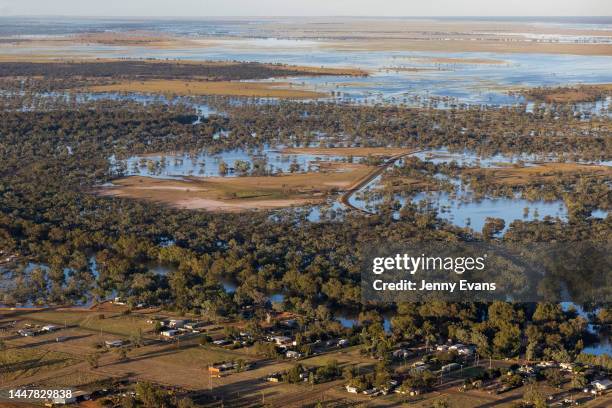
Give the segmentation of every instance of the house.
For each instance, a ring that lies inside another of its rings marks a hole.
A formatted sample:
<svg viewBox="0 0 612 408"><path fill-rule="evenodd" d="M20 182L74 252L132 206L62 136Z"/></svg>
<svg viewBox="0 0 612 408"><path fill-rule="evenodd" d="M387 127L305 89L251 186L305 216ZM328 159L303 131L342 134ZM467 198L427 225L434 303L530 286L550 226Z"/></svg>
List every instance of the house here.
<svg viewBox="0 0 612 408"><path fill-rule="evenodd" d="M184 324L184 328L188 330L195 331L201 327L205 325L205 323L203 322L189 322L191 323L186 323Z"/></svg>
<svg viewBox="0 0 612 408"><path fill-rule="evenodd" d="M35 336L35 335L39 334L38 331L31 329L22 329L17 331L20 336L27 337Z"/></svg>
<svg viewBox="0 0 612 408"><path fill-rule="evenodd" d="M274 336L270 339L279 346L284 347L295 345L295 343L290 337L284 336Z"/></svg>
<svg viewBox="0 0 612 408"><path fill-rule="evenodd" d="M460 346L462 347L458 347L455 349L459 355L468 356L469 356L475 353L473 352L475 351L473 346Z"/></svg>
<svg viewBox="0 0 612 408"><path fill-rule="evenodd" d="M181 328L185 326L186 322L185 320L175 319L171 319L168 323L168 327L175 329Z"/></svg>
<svg viewBox="0 0 612 408"><path fill-rule="evenodd" d="M277 383L280 382L281 376L281 374L277 372L269 375L266 379L266 381L271 382Z"/></svg>
<svg viewBox="0 0 612 408"><path fill-rule="evenodd" d="M218 363L212 365L207 368L211 376L216 377L221 377L222 374L232 370L238 369L241 365L237 362L224 362ZM243 363L241 367L245 370L249 369L252 366L249 364L245 364Z"/></svg>
<svg viewBox="0 0 612 408"><path fill-rule="evenodd" d="M85 401L91 399L91 393L86 391L80 390L76 390L63 396L58 396L51 399L51 406L58 405L64 405L73 404L80 401ZM44 405L48 405L48 403Z"/></svg>
<svg viewBox="0 0 612 408"><path fill-rule="evenodd" d="M345 387L347 392L357 394L358 392L358 391L357 387L349 385L346 385Z"/></svg>
<svg viewBox="0 0 612 408"><path fill-rule="evenodd" d="M608 379L603 379L601 380L596 380L592 382L591 381L591 385L595 390L600 391L604 391L612 388L612 381Z"/></svg>
<svg viewBox="0 0 612 408"><path fill-rule="evenodd" d="M441 371L444 373L450 372L459 369L461 366L459 364L455 363L451 363L441 367Z"/></svg>
<svg viewBox="0 0 612 408"><path fill-rule="evenodd" d="M535 367L527 365L520 366L517 371L519 372L517 373L530 377L536 375L536 371L537 371Z"/></svg>
<svg viewBox="0 0 612 408"><path fill-rule="evenodd" d="M52 404L55 405L66 405L75 403L77 400L77 398L71 394L70 394L69 398L68 395L61 397L63 396L54 397L52 400Z"/></svg>
<svg viewBox="0 0 612 408"><path fill-rule="evenodd" d="M298 324L296 320L294 319L288 319L280 322L280 325L291 328L294 328L298 326Z"/></svg>
<svg viewBox="0 0 612 408"><path fill-rule="evenodd" d="M221 371L218 367L210 366L209 365L208 370L209 374L211 377L220 378L221 376Z"/></svg>
<svg viewBox="0 0 612 408"><path fill-rule="evenodd" d="M409 357L410 356L410 352L408 350L404 349L399 349L392 352L392 355L394 359L405 359Z"/></svg>
<svg viewBox="0 0 612 408"><path fill-rule="evenodd" d="M120 347L125 343L121 340L108 340L106 341L105 342L105 346L111 348Z"/></svg>
<svg viewBox="0 0 612 408"><path fill-rule="evenodd" d="M394 392L400 394L413 396L417 396L421 394L422 390L419 388L411 387L404 384L400 387L395 389Z"/></svg>
<svg viewBox="0 0 612 408"><path fill-rule="evenodd" d="M91 396L91 393L87 391L81 390L75 390L74 392L73 390L72 396L76 398L77 401L90 400Z"/></svg>
<svg viewBox="0 0 612 408"><path fill-rule="evenodd" d="M387 384L382 387L382 393L385 395L394 390L398 386L398 382L399 381L391 379L393 380L389 380Z"/></svg>
<svg viewBox="0 0 612 408"><path fill-rule="evenodd" d="M287 351L285 355L286 355L287 358L293 358L297 359L301 357L301 353L298 353L300 352L289 350L291 351Z"/></svg>
<svg viewBox="0 0 612 408"><path fill-rule="evenodd" d="M413 369L417 372L421 372L429 369L430 366L424 362L423 361L419 361L413 364Z"/></svg>
<svg viewBox="0 0 612 408"><path fill-rule="evenodd" d="M472 355L474 352L474 348L475 347L466 345L459 343L458 343L448 347L447 350L457 352L457 354L462 355Z"/></svg>
<svg viewBox="0 0 612 408"><path fill-rule="evenodd" d="M170 329L169 330L165 330L160 333L161 335L161 336L170 338L173 337L177 336L179 332L178 330Z"/></svg>
<svg viewBox="0 0 612 408"><path fill-rule="evenodd" d="M458 344L450 345L452 346L448 347L448 350L459 350L457 349L462 348L466 347L466 346L460 343L456 343Z"/></svg>

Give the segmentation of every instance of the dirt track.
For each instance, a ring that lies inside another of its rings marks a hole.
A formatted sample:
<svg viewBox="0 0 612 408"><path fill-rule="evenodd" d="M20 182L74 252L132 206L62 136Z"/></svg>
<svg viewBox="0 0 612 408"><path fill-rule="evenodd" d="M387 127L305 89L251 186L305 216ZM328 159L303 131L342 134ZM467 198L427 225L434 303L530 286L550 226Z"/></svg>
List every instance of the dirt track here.
<svg viewBox="0 0 612 408"><path fill-rule="evenodd" d="M371 215L371 213L355 206L350 203L350 197L360 190L370 182L381 174L398 160L419 152L422 150L416 150L410 152L402 153L391 157L382 164L373 170L373 171L357 181L352 187L347 190L340 196L339 201L342 206L365 214Z"/></svg>

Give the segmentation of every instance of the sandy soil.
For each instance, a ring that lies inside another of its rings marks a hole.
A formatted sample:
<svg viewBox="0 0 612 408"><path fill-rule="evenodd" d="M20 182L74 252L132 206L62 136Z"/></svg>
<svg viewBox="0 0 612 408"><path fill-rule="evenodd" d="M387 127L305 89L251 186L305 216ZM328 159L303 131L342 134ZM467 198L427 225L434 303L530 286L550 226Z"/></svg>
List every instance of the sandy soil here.
<svg viewBox="0 0 612 408"><path fill-rule="evenodd" d="M326 94L305 89L287 82L256 82L224 81L147 80L145 81L126 81L114 84L94 86L88 88L88 91L97 92L121 92L154 93L186 95L220 95L254 97L292 98L299 99L314 99L328 96Z"/></svg>
<svg viewBox="0 0 612 408"><path fill-rule="evenodd" d="M269 176L190 178L183 180L170 180L136 176L115 180L113 187L102 188L95 192L102 195L149 200L184 209L201 209L218 212L239 212L251 210L261 210L305 205L321 202L331 193L348 188L371 171L372 167L361 164L335 163L322 162L320 172L303 173Z"/></svg>

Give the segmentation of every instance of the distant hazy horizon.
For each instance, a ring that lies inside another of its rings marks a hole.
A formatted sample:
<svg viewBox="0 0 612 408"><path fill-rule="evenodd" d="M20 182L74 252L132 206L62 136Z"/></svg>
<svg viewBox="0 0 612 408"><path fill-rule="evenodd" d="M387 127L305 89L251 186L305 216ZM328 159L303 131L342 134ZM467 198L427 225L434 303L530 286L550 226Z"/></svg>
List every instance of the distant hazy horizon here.
<svg viewBox="0 0 612 408"><path fill-rule="evenodd" d="M107 0L103 2L91 2L80 0L21 0L0 0L0 16L37 16L96 17L169 17L174 18L223 17L265 17L269 16L290 17L313 17L336 16L359 17L436 17L541 17L545 16L566 17L585 16L592 17L612 15L612 2L605 0L584 0L580 2L565 0L517 0L513 1L501 0L432 0L426 3L418 2L399 2L395 0L379 0L375 2L368 0L257 0L175 0L171 2L164 0Z"/></svg>

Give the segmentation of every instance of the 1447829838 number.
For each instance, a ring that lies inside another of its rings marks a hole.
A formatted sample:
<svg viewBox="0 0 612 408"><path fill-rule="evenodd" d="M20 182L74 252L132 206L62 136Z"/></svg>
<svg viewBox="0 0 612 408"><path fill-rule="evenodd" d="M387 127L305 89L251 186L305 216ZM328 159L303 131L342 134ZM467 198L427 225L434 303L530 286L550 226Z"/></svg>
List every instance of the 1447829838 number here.
<svg viewBox="0 0 612 408"><path fill-rule="evenodd" d="M9 392L9 398L14 399L44 399L67 398L72 398L72 390L68 389L10 389Z"/></svg>

